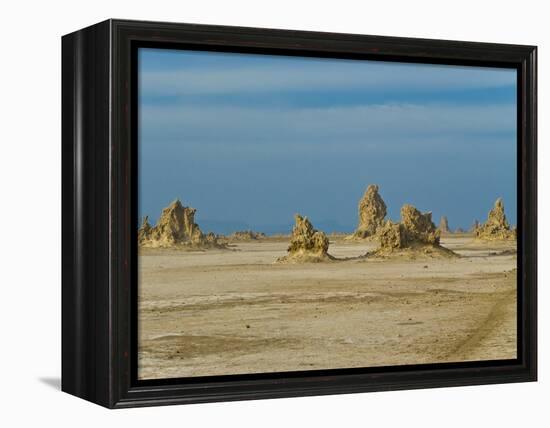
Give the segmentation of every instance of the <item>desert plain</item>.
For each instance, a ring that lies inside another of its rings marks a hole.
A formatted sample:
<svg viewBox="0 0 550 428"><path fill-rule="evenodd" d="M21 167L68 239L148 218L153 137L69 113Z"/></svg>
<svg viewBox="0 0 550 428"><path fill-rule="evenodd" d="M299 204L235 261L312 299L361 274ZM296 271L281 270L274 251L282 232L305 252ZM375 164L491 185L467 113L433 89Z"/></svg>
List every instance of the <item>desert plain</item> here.
<svg viewBox="0 0 550 428"><path fill-rule="evenodd" d="M516 241L479 241L466 232L441 236L441 245L455 252L460 257L364 257L379 245L376 241L347 239L342 235L329 235L330 251L335 260L319 263L274 263L287 253L288 237L266 237L239 242L230 242L226 249L139 248L138 315L138 378L148 379L362 367L510 359L516 358L517 340Z"/></svg>

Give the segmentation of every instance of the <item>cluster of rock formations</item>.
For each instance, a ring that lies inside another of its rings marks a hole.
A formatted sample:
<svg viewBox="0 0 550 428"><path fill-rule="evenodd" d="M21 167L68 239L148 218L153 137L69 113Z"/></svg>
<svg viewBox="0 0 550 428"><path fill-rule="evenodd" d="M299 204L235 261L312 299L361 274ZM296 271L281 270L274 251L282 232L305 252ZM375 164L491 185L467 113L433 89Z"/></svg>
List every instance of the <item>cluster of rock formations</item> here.
<svg viewBox="0 0 550 428"><path fill-rule="evenodd" d="M147 216L144 219L141 226L138 231L138 245L142 247L176 247L181 246L203 248L223 247L223 245L219 243L216 235L212 233L204 234L194 220L196 209L183 206L178 198L167 207L163 209L160 218L155 226L151 226Z"/></svg>
<svg viewBox="0 0 550 428"><path fill-rule="evenodd" d="M467 232L463 229L464 228L459 227L454 230L452 230L449 226L448 218L445 216L440 217L440 222L438 226L438 230L439 230L441 235L458 234L463 234ZM473 234L473 229L471 231Z"/></svg>
<svg viewBox="0 0 550 428"><path fill-rule="evenodd" d="M380 244L380 248L371 254L381 256L386 256L398 252L417 253L419 254L453 256L456 254L440 245L440 232L436 227L432 220L432 216L431 212L422 213L412 205L406 204L400 210L401 219L398 224L388 220L383 227L379 230L378 237Z"/></svg>
<svg viewBox="0 0 550 428"><path fill-rule="evenodd" d="M432 221L431 213L422 213L410 205L404 205L401 210L401 220L398 224L385 219L387 211L386 205L378 192L379 188L375 185L369 185L366 192L359 202L359 221L357 229L350 238L356 239L361 238L377 239L380 243L380 248L372 255L384 255L401 251L423 253L434 255L452 256L456 254L440 245L440 236L452 233L446 216L442 216L437 229ZM516 231L510 228L505 216L502 199L498 199L490 213L487 222L481 225L476 221L471 231L478 239L495 240L505 240L516 239ZM457 233L463 233L463 229L457 229Z"/></svg>
<svg viewBox="0 0 550 428"><path fill-rule="evenodd" d="M506 218L503 201L502 198L498 198L495 203L493 209L490 210L487 221L480 225L478 224L474 231L476 238L480 240L512 240L516 239L516 230L511 228Z"/></svg>
<svg viewBox="0 0 550 428"><path fill-rule="evenodd" d="M443 217L439 228L436 228L432 220L431 213L422 213L411 205L404 205L401 210L401 221L397 223L385 219L387 212L387 207L379 193L379 187L375 185L369 185L364 195L359 202L359 220L357 229L350 238L355 239L377 239L380 243L380 249L370 254L383 256L404 251L410 252L412 251L437 254L442 253L447 255L452 252L441 247L439 241L441 233L450 233L447 218Z"/></svg>
<svg viewBox="0 0 550 428"><path fill-rule="evenodd" d="M380 247L375 251L367 254L367 256L380 256L384 257L395 254L405 253L409 255L423 254L431 256L456 256L456 254L440 245L440 231L433 222L431 213L422 213L411 205L404 205L401 210L401 220L397 223L385 219L387 212L386 204L378 192L378 185L369 185L359 204L359 221L357 229L349 238L354 239L377 239L380 243ZM329 241L326 235L322 232L315 230L307 217L296 215L287 256L280 258L278 262L291 262L295 263L304 262L336 260L333 256L328 254Z"/></svg>
<svg viewBox="0 0 550 428"><path fill-rule="evenodd" d="M360 199L358 207L358 215L359 219L358 226L351 238L358 238L362 239L375 237L379 228L383 226L387 212L387 208L385 203L379 193L378 194L379 189L378 185L369 185L362 198Z"/></svg>
<svg viewBox="0 0 550 428"><path fill-rule="evenodd" d="M377 185L369 185L359 203L359 219L357 229L348 239L377 239L381 246L366 256L386 256L405 253L414 256L420 254L432 256L457 256L454 252L440 245L440 234L452 233L449 227L447 217L443 216L438 227L433 223L431 212L422 213L412 205L406 204L401 209L399 222L386 221L387 207L381 196ZM179 200L176 200L164 209L156 225L152 227L146 216L138 232L138 244L143 247L181 247L204 248L225 248L225 242L236 241L250 241L266 238L266 234L249 230L235 232L227 237L220 237L212 233L204 234L194 220L196 209L183 206ZM288 263L317 262L337 259L328 254L329 240L324 232L316 230L307 217L296 214L287 255L278 259L277 262ZM473 227L473 232L476 238L482 240L507 240L516 239L516 230L511 228L505 216L503 200L499 198L490 212L487 221L481 225L476 221Z"/></svg>
<svg viewBox="0 0 550 428"><path fill-rule="evenodd" d="M328 252L329 244L329 240L325 233L315 229L307 217L295 214L295 224L292 231L287 255L278 259L277 262L282 263L291 263L318 262L331 260L335 259Z"/></svg>
<svg viewBox="0 0 550 428"><path fill-rule="evenodd" d="M261 239L266 238L266 234L261 232L257 232L250 230L247 230L243 231L237 231L226 237L230 240L233 241L248 241L257 240Z"/></svg>

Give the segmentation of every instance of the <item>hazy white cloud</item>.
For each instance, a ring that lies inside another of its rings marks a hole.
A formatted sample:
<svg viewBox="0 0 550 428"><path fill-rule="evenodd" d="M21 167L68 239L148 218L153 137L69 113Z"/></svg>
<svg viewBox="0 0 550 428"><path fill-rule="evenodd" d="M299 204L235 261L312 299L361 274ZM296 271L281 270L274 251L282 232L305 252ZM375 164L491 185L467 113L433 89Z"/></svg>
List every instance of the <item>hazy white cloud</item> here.
<svg viewBox="0 0 550 428"><path fill-rule="evenodd" d="M278 141L323 142L346 141L382 141L387 144L394 142L401 144L409 138L459 135L464 136L507 132L514 133L516 128L516 106L506 104L486 105L448 105L382 104L383 105L348 106L321 108L292 108L288 109L228 107L180 107L144 106L141 111L142 135L148 138L175 141L179 139L217 142Z"/></svg>
<svg viewBox="0 0 550 428"><path fill-rule="evenodd" d="M156 215L176 194L198 209L201 218L216 219L223 207L223 218L247 222L250 228L261 229L263 224L291 221L296 209L320 221L334 219L351 228L355 226L357 201L368 183L379 183L391 215L398 216L400 206L406 202L434 211L434 216L452 213L451 225L467 227L474 218L485 214L496 196L503 196L511 208L515 205L516 179L516 109L512 99L516 71L483 68L370 62L310 60L226 54L220 56L201 53L176 53L172 51L159 58L158 52L144 60L140 76L141 97L140 110L140 213ZM491 88L508 88L504 91L480 91ZM348 208L334 211L335 205Z"/></svg>
<svg viewBox="0 0 550 428"><path fill-rule="evenodd" d="M494 88L507 86L515 84L515 71L503 69L490 69L478 67L469 67L401 64L397 66L389 63L356 63L352 65L348 62L338 63L331 62L324 64L317 62L305 65L301 62L299 67L287 62L278 64L261 65L220 69L179 69L167 71L144 71L140 73L140 85L143 95L165 96L182 95L203 95L282 91L373 89L440 90Z"/></svg>

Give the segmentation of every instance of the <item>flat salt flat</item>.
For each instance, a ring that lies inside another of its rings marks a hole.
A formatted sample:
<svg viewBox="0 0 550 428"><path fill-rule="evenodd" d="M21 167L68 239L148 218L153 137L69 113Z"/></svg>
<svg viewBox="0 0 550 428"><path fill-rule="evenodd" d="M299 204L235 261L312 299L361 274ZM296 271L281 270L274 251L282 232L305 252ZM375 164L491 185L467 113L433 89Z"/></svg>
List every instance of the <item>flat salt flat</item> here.
<svg viewBox="0 0 550 428"><path fill-rule="evenodd" d="M274 264L275 259L286 254L287 240L278 239L235 243L230 250L189 251L166 249L141 249L139 257L138 315L139 321L138 378L147 379L359 367L364 367L516 358L516 256L502 251L515 249L515 243L478 243L468 235L442 237L442 244L463 256L456 259L386 259L354 258L376 248L377 243L345 241L339 238L331 238L329 253L346 261L304 264Z"/></svg>

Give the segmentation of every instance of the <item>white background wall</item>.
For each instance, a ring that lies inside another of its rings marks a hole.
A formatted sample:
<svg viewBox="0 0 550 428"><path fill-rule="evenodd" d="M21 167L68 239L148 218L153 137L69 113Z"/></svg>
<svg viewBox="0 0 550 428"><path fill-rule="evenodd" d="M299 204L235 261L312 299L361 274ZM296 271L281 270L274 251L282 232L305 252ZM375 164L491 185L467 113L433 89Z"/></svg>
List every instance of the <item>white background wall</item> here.
<svg viewBox="0 0 550 428"><path fill-rule="evenodd" d="M427 1L423 0L401 1L258 1L230 0L226 1L102 0L81 2L67 1L4 2L1 7L0 94L0 226L0 425L11 427L42 423L46 426L90 426L158 427L163 425L264 427L287 426L414 426L431 427L548 426L550 385L547 363L550 344L545 328L549 323L548 264L541 263L539 273L540 381L536 383L380 393L109 411L59 392L60 360L60 175L60 36L109 17L340 32L526 44L539 45L539 219L548 218L550 207L545 189L549 182L549 172L545 165L549 160L548 138L550 57L546 53L550 45L549 14L543 1ZM549 226L541 221L539 225L540 261L549 257Z"/></svg>

